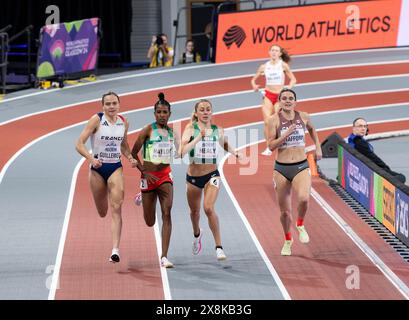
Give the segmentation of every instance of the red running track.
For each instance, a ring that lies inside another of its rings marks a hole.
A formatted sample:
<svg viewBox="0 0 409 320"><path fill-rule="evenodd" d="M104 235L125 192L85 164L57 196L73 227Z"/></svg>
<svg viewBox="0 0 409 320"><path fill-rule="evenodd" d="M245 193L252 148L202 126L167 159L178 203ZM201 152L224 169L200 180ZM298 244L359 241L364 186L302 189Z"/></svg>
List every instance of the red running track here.
<svg viewBox="0 0 409 320"><path fill-rule="evenodd" d="M298 233L294 226L292 231L294 238L293 255L289 257L284 257L280 255L284 237L279 217L280 211L276 201L275 191L272 184L273 162L269 157L260 157L259 165L256 175L239 175L240 165L224 165L224 172L227 181L240 206L268 257L278 274L292 299L314 299L318 300L327 299L405 299L400 293L383 274L338 226L315 200L311 196L309 209L304 223L310 235L311 242L305 246L298 241ZM314 178L312 187L321 195L352 228L357 234L387 265L403 281L409 286L409 270L406 263L385 241L348 207L324 181L318 178ZM382 124L371 124L371 133L377 133L400 130L407 130L409 126L409 121L399 121ZM360 290L348 290L345 283L347 277L346 268L351 265L359 266L360 275ZM350 126L336 130L342 136L347 136L350 132ZM328 130L319 132L320 142L335 130ZM292 211L294 224L296 220L296 212ZM293 208L297 207L293 201ZM257 193L251 192L256 189ZM252 196L248 197L249 192Z"/></svg>
<svg viewBox="0 0 409 320"><path fill-rule="evenodd" d="M84 121L88 120L91 116L100 111L100 102L91 102L27 117L4 125L0 126L0 135L13 137L2 142L2 151L0 154L0 171L11 157L23 147L32 141L50 132ZM303 83L319 81L325 81L363 77L371 76L392 75L396 75L404 73L409 73L409 63L397 63L399 64L376 65L341 68L334 68L322 70L301 71L295 73L298 83ZM177 86L161 90L166 94L168 101L177 101L201 97L247 90L251 89L249 76L235 79L214 81L200 84ZM147 106L151 106L156 99L158 90L155 90L121 96L121 112L140 109ZM407 97L406 100L395 100L384 103L407 102ZM400 92L399 96L404 97L404 93L409 97L409 91L405 92ZM338 105L342 108L342 103ZM377 102L374 104L381 104Z"/></svg>
<svg viewBox="0 0 409 320"><path fill-rule="evenodd" d="M127 194L123 208L124 227L121 249L124 254L121 265L112 265L106 262L111 244L110 233L110 218L100 219L96 213L88 186L86 165L82 166L79 172L61 268L60 286L55 299L163 299L163 291L153 230L145 226L140 209L135 210L132 200L139 178L135 179L135 173L125 162L124 167ZM0 133L13 134L13 140L5 141L0 158L1 169L12 155L29 142L50 132L88 119L101 109L98 101L28 117L0 127ZM384 104L408 102L409 91L377 94L369 94L339 98L323 99L299 103L298 108L308 112L315 112L345 109ZM303 71L296 73L299 83L355 78L360 77L399 74L409 71L409 63L399 64L342 68L332 68L330 73L326 70ZM249 89L250 76L236 79L217 81L200 84L174 87L163 90L170 101L176 101ZM215 116L215 122L224 127L228 127L252 122L261 121L261 113L244 110ZM121 96L122 111L134 110L151 105L155 99L158 90ZM130 135L130 144L134 141L136 135ZM391 263L396 263L391 253ZM373 125L371 131L376 132Z"/></svg>
<svg viewBox="0 0 409 320"><path fill-rule="evenodd" d="M132 197L137 190L136 185L140 179L135 179L135 173L126 162L124 166L126 195L123 210L124 226L121 249L123 256L123 260L119 266L113 266L105 262L110 249L111 241L109 232L110 224L110 219L101 219L97 216L87 182L87 166L83 165L80 170L73 202L73 206L65 245L60 274L60 288L56 294L56 299L163 299L163 292L153 230L145 226L140 207L136 208L132 202ZM262 244L266 252L277 252L277 248L271 249L271 243L281 245L281 233L275 232L276 238L271 239L268 235L274 225L270 210L261 210L264 214L251 212L252 218L256 217L257 224L254 228L259 239L263 239ZM369 264L367 259L360 254L351 241L345 241L346 251L355 250L355 254L359 259L353 261L364 267L364 271L368 268L375 274L369 281L380 281L380 285L389 286L388 282ZM247 177L238 177L233 167L227 166L226 169L229 179L235 187L234 192L240 200L249 190L254 190L254 185L248 188L247 182L233 180ZM324 289L316 291L321 294L320 298L339 298L342 296L327 290L326 280L332 283L331 277L335 264L329 264L325 270L326 276L318 281ZM231 114L218 115L214 122L226 127L248 123L249 117L231 117ZM253 178L257 181L257 187L264 191L272 182L267 175L262 176L261 172L269 172L268 167L262 167ZM255 202L251 202L250 207L256 207L271 196L260 191L263 196ZM326 221L328 232L338 227L331 221ZM401 298L392 290L386 293L389 298ZM310 297L293 294L291 290L290 295L295 299L305 299ZM297 284L308 286L308 281L313 280L307 278ZM374 132L379 131L378 125L372 125L370 129ZM335 253L340 250L336 244L331 250ZM360 298L366 297L366 291L360 291ZM291 283L286 282L285 274L283 280L285 285L291 287ZM409 122L402 122L401 126L408 128ZM136 135L131 135L130 142L134 141ZM396 122L389 128L396 130ZM342 275L339 266L338 280ZM311 233L315 234L316 230L311 228ZM268 201L264 208L271 205ZM341 252L341 260L345 255ZM277 261L273 260L274 267ZM380 275L382 280L377 280ZM339 286L339 281L334 283ZM319 259L325 259L324 255ZM312 286L312 290L318 289Z"/></svg>

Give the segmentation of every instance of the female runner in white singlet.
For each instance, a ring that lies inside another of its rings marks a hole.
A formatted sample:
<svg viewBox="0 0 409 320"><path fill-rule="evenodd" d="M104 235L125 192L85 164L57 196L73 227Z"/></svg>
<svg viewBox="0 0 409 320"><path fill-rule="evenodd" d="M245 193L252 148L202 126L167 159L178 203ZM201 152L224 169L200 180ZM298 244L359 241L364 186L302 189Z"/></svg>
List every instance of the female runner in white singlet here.
<svg viewBox="0 0 409 320"><path fill-rule="evenodd" d="M260 87L256 82L258 78L264 75L266 80L263 98L262 111L264 123L264 135L267 142L268 140L268 133L267 128L268 124L268 120L273 114L277 113L278 104L277 104L279 92L284 88L285 80L285 75L287 75L290 81L287 88L292 89L296 83L296 79L290 69L289 64L291 60L290 56L286 50L277 45L272 45L269 50L270 60L265 63L260 65L255 75L251 80L251 83L253 90L258 91ZM262 154L265 155L271 155L272 153L267 147Z"/></svg>
<svg viewBox="0 0 409 320"><path fill-rule="evenodd" d="M120 242L122 223L121 209L124 197L124 189L123 172L121 160L121 153L131 162L132 167L137 167L137 161L132 157L127 138L127 133L129 125L126 119L118 114L120 106L120 100L118 95L113 92L108 92L102 96L102 106L103 112L97 114L91 117L86 126L80 135L76 145L76 150L90 162L89 180L90 186L98 213L102 218L106 216L109 206L111 210L112 218L112 230L113 247L109 261L112 262L120 262L119 246ZM92 154L87 150L85 143L91 137Z"/></svg>

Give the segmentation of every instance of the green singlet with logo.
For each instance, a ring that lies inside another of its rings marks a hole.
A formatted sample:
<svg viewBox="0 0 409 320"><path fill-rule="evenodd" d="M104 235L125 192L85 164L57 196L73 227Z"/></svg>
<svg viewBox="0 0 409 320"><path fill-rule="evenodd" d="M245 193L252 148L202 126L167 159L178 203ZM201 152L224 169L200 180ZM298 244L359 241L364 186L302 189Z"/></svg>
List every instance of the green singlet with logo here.
<svg viewBox="0 0 409 320"><path fill-rule="evenodd" d="M212 131L211 135L203 137L202 138L189 153L190 159L190 163L201 164L217 164L217 146L219 138L219 131L217 125L211 125L211 129ZM192 137L191 137L189 142L194 140L198 135L199 137L201 131L197 122L193 122L194 132Z"/></svg>
<svg viewBox="0 0 409 320"><path fill-rule="evenodd" d="M173 130L167 126L163 129L167 130L168 134L166 137L160 134L157 124L156 122L151 124L152 132L150 138L145 140L143 147L143 157L144 161L151 162L155 164L170 164L173 156L174 144L174 139Z"/></svg>

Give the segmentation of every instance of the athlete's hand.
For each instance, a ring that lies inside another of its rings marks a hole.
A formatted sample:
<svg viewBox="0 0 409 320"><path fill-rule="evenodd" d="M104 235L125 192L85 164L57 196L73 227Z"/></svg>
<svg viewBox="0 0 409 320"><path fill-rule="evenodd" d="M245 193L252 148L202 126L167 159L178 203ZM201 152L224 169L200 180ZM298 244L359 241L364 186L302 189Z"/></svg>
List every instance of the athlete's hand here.
<svg viewBox="0 0 409 320"><path fill-rule="evenodd" d="M253 85L253 90L256 92L258 92L260 87L259 85Z"/></svg>
<svg viewBox="0 0 409 320"><path fill-rule="evenodd" d="M143 173L143 178L145 178L148 182L149 183L153 184L154 183L159 180L159 178L149 173Z"/></svg>
<svg viewBox="0 0 409 320"><path fill-rule="evenodd" d="M291 135L295 130L296 129L296 125L294 124L293 124L289 126L287 130L287 131L283 134L287 137Z"/></svg>
<svg viewBox="0 0 409 320"><path fill-rule="evenodd" d="M131 157L129 160L132 168L138 167L137 166L138 162L137 161L135 158Z"/></svg>
<svg viewBox="0 0 409 320"><path fill-rule="evenodd" d="M316 146L315 156L315 160L318 161L322 159L322 151L320 146L318 146L317 148Z"/></svg>
<svg viewBox="0 0 409 320"><path fill-rule="evenodd" d="M100 160L93 158L91 161L91 166L96 169L101 167L102 166L102 162Z"/></svg>
<svg viewBox="0 0 409 320"><path fill-rule="evenodd" d="M235 151L234 154L237 159L241 161L243 159L243 155L238 151Z"/></svg>

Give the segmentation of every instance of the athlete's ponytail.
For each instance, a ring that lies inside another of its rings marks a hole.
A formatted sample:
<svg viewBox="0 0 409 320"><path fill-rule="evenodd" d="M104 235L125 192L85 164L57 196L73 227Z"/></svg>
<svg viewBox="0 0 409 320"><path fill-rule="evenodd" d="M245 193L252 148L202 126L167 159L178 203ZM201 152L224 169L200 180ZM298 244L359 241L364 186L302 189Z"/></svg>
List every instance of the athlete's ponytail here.
<svg viewBox="0 0 409 320"><path fill-rule="evenodd" d="M170 113L171 107L168 101L165 100L165 96L163 92L160 92L158 95L159 100L155 103L154 108L155 112L157 108L160 104L161 105L168 107Z"/></svg>
<svg viewBox="0 0 409 320"><path fill-rule="evenodd" d="M281 58L284 62L289 63L290 63L291 59L291 58L287 50L283 48L280 47L281 51Z"/></svg>
<svg viewBox="0 0 409 320"><path fill-rule="evenodd" d="M198 119L196 115L195 116L195 112L193 112L191 116L191 123L199 121L198 120Z"/></svg>
<svg viewBox="0 0 409 320"><path fill-rule="evenodd" d="M279 48L280 48L281 56L280 58L285 62L288 63L291 61L291 57L286 49L283 48L279 45L275 44L271 46L270 49L275 46Z"/></svg>

